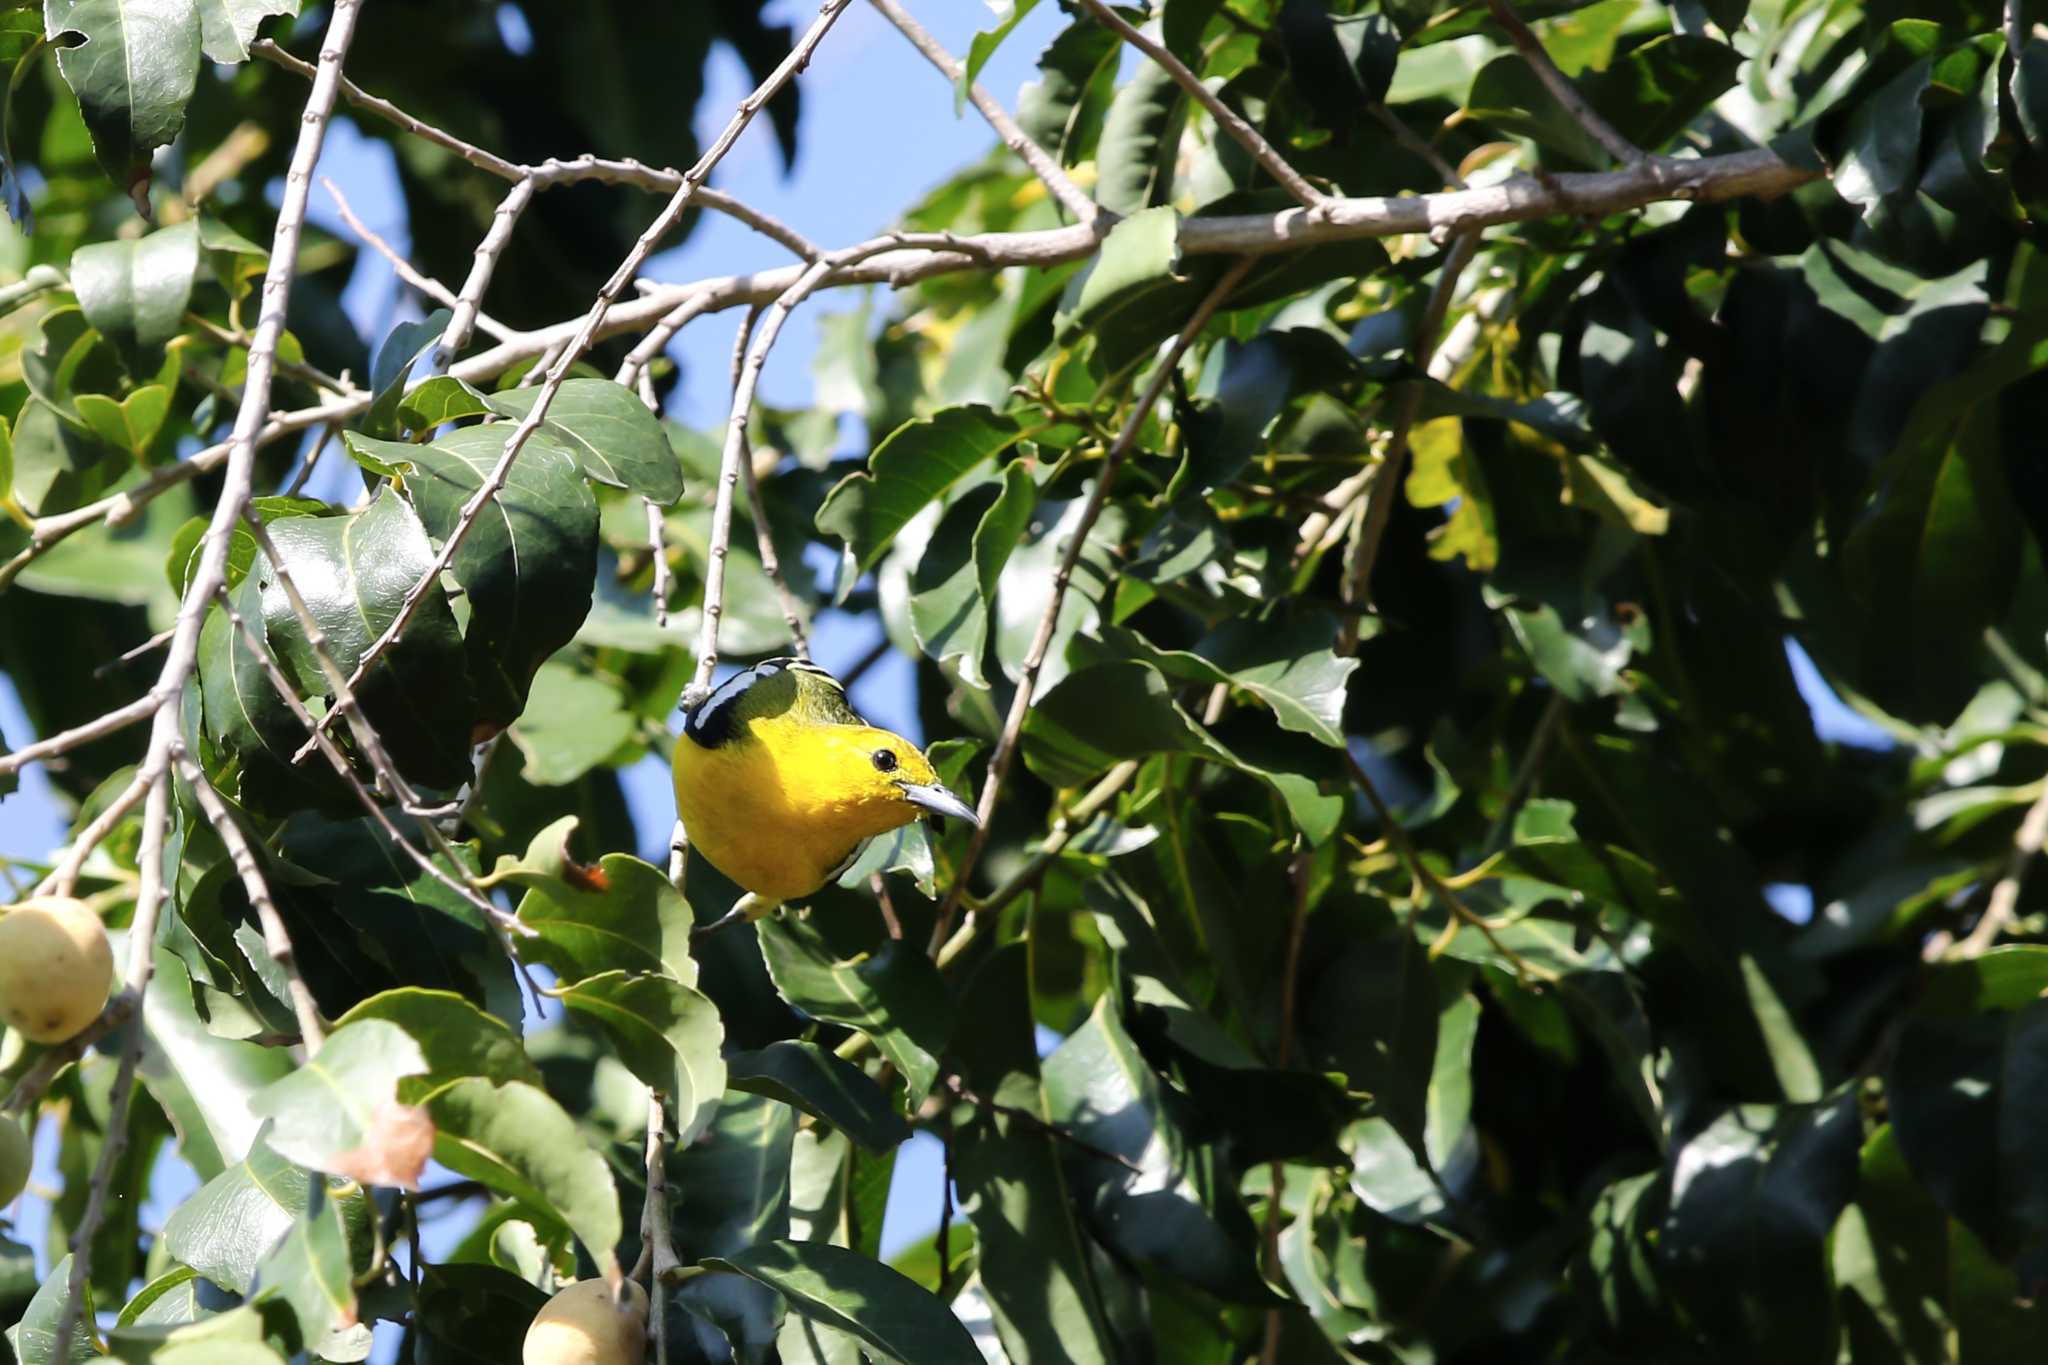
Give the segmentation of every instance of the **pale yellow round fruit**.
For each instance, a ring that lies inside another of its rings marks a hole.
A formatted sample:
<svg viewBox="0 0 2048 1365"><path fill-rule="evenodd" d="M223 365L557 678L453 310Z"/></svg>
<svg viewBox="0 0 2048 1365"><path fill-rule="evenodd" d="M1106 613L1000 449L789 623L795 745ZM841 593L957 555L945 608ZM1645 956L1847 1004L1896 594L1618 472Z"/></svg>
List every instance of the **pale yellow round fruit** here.
<svg viewBox="0 0 2048 1365"><path fill-rule="evenodd" d="M99 917L80 900L57 897L35 897L0 912L0 1019L34 1042L58 1044L76 1035L97 1017L109 996L113 978L112 951Z"/></svg>
<svg viewBox="0 0 2048 1365"><path fill-rule="evenodd" d="M0 1113L0 1211L11 1205L25 1187L31 1164L31 1144L29 1136L21 1124L9 1116Z"/></svg>
<svg viewBox="0 0 2048 1365"><path fill-rule="evenodd" d="M648 1312L647 1292L637 1283L626 1282L624 1302L614 1302L612 1291L602 1279L575 1282L556 1293L537 1315L523 1340L522 1365L643 1365Z"/></svg>

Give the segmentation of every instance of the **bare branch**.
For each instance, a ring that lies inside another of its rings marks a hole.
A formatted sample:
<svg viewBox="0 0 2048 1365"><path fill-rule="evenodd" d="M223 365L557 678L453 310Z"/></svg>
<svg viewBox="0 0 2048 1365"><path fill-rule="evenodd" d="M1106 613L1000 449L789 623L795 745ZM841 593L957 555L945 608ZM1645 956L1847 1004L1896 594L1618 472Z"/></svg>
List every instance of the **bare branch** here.
<svg viewBox="0 0 2048 1365"><path fill-rule="evenodd" d="M614 378L621 385L632 386L646 377L649 368L680 329L697 316L713 310L716 301L708 294L693 294L660 318L656 324L628 354ZM642 396L651 410L658 405L651 400L651 392Z"/></svg>
<svg viewBox="0 0 2048 1365"><path fill-rule="evenodd" d="M1081 224L1091 224L1103 210L1071 181L1056 159L1026 134L1002 106L978 81L970 89L967 96L1001 139L1027 166L1048 190ZM935 38L894 0L870 0L876 9L893 25L957 88L963 73L960 65Z"/></svg>
<svg viewBox="0 0 2048 1365"><path fill-rule="evenodd" d="M503 489L522 447L546 417L549 406L576 361L597 336L616 299L637 274L643 262L684 212L697 188L731 147L761 107L799 71L851 0L827 0L814 23L779 66L741 104L723 131L686 175L667 205L639 238L602 289L551 368L532 406L511 432L499 461L465 506L432 565L407 592L390 624L363 655L349 681L355 687L403 631L429 592L439 591L439 580L487 504ZM311 741L293 757L299 763L311 752Z"/></svg>
<svg viewBox="0 0 2048 1365"><path fill-rule="evenodd" d="M1012 762L1071 578L1124 460L1189 347L1254 264L1248 256L1228 268L1166 350L1109 449L1055 571L1047 604L1024 660L1012 703L991 758L977 811L980 821L972 836L936 920L930 946L934 955L948 945L952 923L993 827L993 813Z"/></svg>
<svg viewBox="0 0 2048 1365"><path fill-rule="evenodd" d="M1243 147L1286 190L1313 214L1321 211L1328 201L1326 196L1309 184L1256 129L1232 110L1202 82L1200 78L1163 45L1141 32L1100 0L1078 0L1091 15L1163 68L1193 99L1207 110L1220 129Z"/></svg>
<svg viewBox="0 0 2048 1365"><path fill-rule="evenodd" d="M103 1147L92 1178L87 1204L73 1237L71 1271L55 1340L55 1365L67 1365L73 1331L83 1312L93 1243L104 1220L114 1171L127 1142L127 1123L144 1036L140 1015L142 1002L153 975L157 918L163 901L164 840L169 824L167 775L160 771L151 778L145 807L138 865L140 874L135 909L128 933L128 961L121 1010L111 1003L100 1019L127 1030L112 1090ZM19 1089L9 1103L21 1101Z"/></svg>
<svg viewBox="0 0 2048 1365"><path fill-rule="evenodd" d="M60 862L36 889L36 893L67 897L73 895L77 879L85 861L147 793L152 784L138 773L115 799L108 804L71 842Z"/></svg>
<svg viewBox="0 0 2048 1365"><path fill-rule="evenodd" d="M723 611L723 593L729 548L733 494L740 479L746 444L745 430L762 369L786 319L836 269L893 249L901 234L892 234L826 256L809 266L763 313L757 334L735 371L733 399L726 427L711 524L696 671L680 702L685 711L692 710L708 697L718 658L718 633Z"/></svg>
<svg viewBox="0 0 2048 1365"><path fill-rule="evenodd" d="M666 629L669 622L668 600L673 586L665 539L665 517L662 508L650 498L644 502L653 573L652 594L655 620L658 628Z"/></svg>
<svg viewBox="0 0 2048 1365"><path fill-rule="evenodd" d="M671 1214L666 1184L664 1099L658 1091L648 1091L648 1111L645 1167L647 1182L642 1227L643 1244L642 1259L649 1261L649 1289L650 1325L654 1341L656 1365L669 1365L664 1280L671 1270L680 1264L672 1245Z"/></svg>
<svg viewBox="0 0 2048 1365"><path fill-rule="evenodd" d="M1563 74L1535 34L1515 11L1509 0L1487 0L1490 11L1539 80L1573 119L1623 166L1637 166L1651 160L1644 151L1617 130L1594 109L1568 77Z"/></svg>
<svg viewBox="0 0 2048 1365"><path fill-rule="evenodd" d="M514 185L495 210L491 226L475 250L471 271L456 299L450 320L429 359L428 374L434 376L443 375L470 338L478 322L481 303L501 255L520 216L530 202L534 191L534 180L524 177Z"/></svg>
<svg viewBox="0 0 2048 1365"><path fill-rule="evenodd" d="M301 1063L326 1037L318 1007L297 965L292 944L254 848L238 820L181 743L173 748L173 759L205 815L223 841L248 898L257 915L267 953L285 978L288 996L299 1025L301 1042L295 1053Z"/></svg>
<svg viewBox="0 0 2048 1365"><path fill-rule="evenodd" d="M437 302L452 309L458 306L458 296L439 281L423 274L388 242L361 221L339 189L329 178L321 177L321 183L331 196L345 225L390 264L399 278L416 290ZM514 336L513 332L478 309L474 324L496 339L502 341Z"/></svg>
<svg viewBox="0 0 2048 1365"><path fill-rule="evenodd" d="M1707 202L1784 194L1818 177L1761 150L1688 160L1667 160L1616 171L1513 178L1496 186L1415 196L1328 200L1317 217L1295 208L1276 214L1186 219L1179 226L1178 248L1184 255L1281 253L1329 242L1422 233L1430 235L1565 214L1603 216L1671 200ZM1088 257L1100 244L1092 228L1081 224L1041 231L981 235L964 239L975 251L906 248L875 255L836 270L819 286L904 285L952 273L1056 265ZM649 328L689 305L688 315L770 303L800 277L806 266L653 287L639 299L613 307L592 336L601 339ZM67 512L37 519L26 547L0 566L0 589L53 545L88 525L123 525L160 493L221 468L231 447L224 442L151 473L141 484ZM471 383L491 379L537 357L558 355L582 330L572 321L525 332L451 366L450 373ZM369 408L370 395L361 392L277 415L259 430L259 447L306 428L347 421Z"/></svg>
<svg viewBox="0 0 2048 1365"><path fill-rule="evenodd" d="M366 92L353 82L342 79L339 93L353 105L374 114L421 138L442 147L481 169L505 179L515 181L523 177L523 168L412 116L390 102ZM316 69L287 52L268 39L258 39L248 45L252 54L305 78L314 79Z"/></svg>
<svg viewBox="0 0 2048 1365"><path fill-rule="evenodd" d="M734 419L739 425L740 458L739 467L749 503L749 510L756 534L757 552L764 571L776 594L790 634L792 654L801 659L809 659L806 635L800 605L783 576L752 453L745 430L749 414L742 415L735 411ZM736 397L741 380L749 335L759 316L759 310L750 312L735 341L730 366L730 386Z"/></svg>
<svg viewBox="0 0 2048 1365"><path fill-rule="evenodd" d="M2042 793L2028 809L2022 819L2001 875L1993 887L1985 913L1968 936L1959 943L1951 956L1958 958L1976 957L1989 949L2016 920L2018 898L2028 865L2041 851L2048 838L2048 784L2044 784Z"/></svg>

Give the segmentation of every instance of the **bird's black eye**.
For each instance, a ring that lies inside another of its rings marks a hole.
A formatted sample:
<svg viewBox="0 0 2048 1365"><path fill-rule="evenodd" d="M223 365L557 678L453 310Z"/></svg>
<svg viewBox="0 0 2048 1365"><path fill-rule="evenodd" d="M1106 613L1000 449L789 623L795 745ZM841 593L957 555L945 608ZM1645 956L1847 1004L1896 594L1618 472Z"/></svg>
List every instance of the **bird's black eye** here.
<svg viewBox="0 0 2048 1365"><path fill-rule="evenodd" d="M893 751L885 748L874 751L871 757L874 766L879 772L886 773L894 771L898 766L898 760Z"/></svg>

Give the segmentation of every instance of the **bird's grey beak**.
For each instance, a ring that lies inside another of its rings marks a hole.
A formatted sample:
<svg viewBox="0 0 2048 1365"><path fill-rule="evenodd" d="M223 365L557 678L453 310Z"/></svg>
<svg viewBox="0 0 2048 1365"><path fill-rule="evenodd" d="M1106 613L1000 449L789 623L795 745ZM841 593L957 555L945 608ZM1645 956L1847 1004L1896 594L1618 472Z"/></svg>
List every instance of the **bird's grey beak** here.
<svg viewBox="0 0 2048 1365"><path fill-rule="evenodd" d="M940 783L923 784L901 783L901 790L910 802L936 814L959 819L978 827L981 822L974 809Z"/></svg>

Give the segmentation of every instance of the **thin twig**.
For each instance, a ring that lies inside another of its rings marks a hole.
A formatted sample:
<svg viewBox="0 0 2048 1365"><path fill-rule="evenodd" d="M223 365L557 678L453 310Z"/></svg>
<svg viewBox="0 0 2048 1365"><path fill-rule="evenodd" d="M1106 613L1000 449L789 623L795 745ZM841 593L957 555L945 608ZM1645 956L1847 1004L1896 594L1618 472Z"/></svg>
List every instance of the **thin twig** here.
<svg viewBox="0 0 2048 1365"><path fill-rule="evenodd" d="M746 431L747 417L735 416L740 426L740 451L739 466L756 535L757 552L764 572L777 596L790 636L790 651L796 658L808 660L809 653L800 604L784 577ZM758 318L760 309L751 310L736 339L730 362L730 388L736 395L741 379L749 335Z"/></svg>
<svg viewBox="0 0 2048 1365"><path fill-rule="evenodd" d="M708 698L718 658L718 636L722 615L734 491L740 480L746 445L745 428L765 361L788 317L834 270L888 250L900 234L890 234L825 256L813 263L762 313L759 327L736 372L732 403L726 426L712 516L695 676L683 693L681 705L688 712Z"/></svg>
<svg viewBox="0 0 2048 1365"><path fill-rule="evenodd" d="M495 210L490 227L474 251L472 268L453 306L451 318L429 358L428 375L442 376L469 340L479 320L481 302L518 219L532 199L535 184L529 177L516 182Z"/></svg>
<svg viewBox="0 0 2048 1365"><path fill-rule="evenodd" d="M686 209L697 187L727 152L761 107L799 71L851 0L826 0L815 22L780 65L740 105L725 129L694 165L660 214L638 239L596 297L591 308L553 365L529 410L510 433L498 462L468 501L434 561L406 593L389 625L363 654L349 680L356 686L401 634L428 595L439 590L440 579L485 508L502 489L521 450L542 422L574 363L595 339L613 304ZM312 751L310 741L292 759L300 763ZM820 268L806 267L807 274Z"/></svg>
<svg viewBox="0 0 2048 1365"><path fill-rule="evenodd" d="M1356 553L1350 557L1341 589L1346 614L1339 649L1345 653L1356 647L1359 616L1371 603L1371 577L1394 503L1401 494L1411 431L1421 407L1425 386L1419 378L1406 386L1387 447L1365 490L1366 503L1356 538ZM1410 352L1412 364L1418 374L1426 373L1459 279L1477 251L1480 233L1473 230L1455 234L1446 253Z"/></svg>
<svg viewBox="0 0 2048 1365"><path fill-rule="evenodd" d="M1530 962L1500 942L1491 925L1470 907L1428 867L1412 840L1357 759L1346 749L1344 756L1347 768L1354 782L1366 796L1397 855L1415 882L1430 892L1448 911L1452 928L1464 923L1477 929L1496 953L1512 965L1522 978L1553 981L1558 977L1554 971Z"/></svg>
<svg viewBox="0 0 2048 1365"><path fill-rule="evenodd" d="M1553 690L1539 718L1499 813L1491 824L1481 850L1482 858L1500 848L1511 830L1515 815L1533 790L1553 740L1568 708L1568 704L1562 693Z"/></svg>
<svg viewBox="0 0 2048 1365"><path fill-rule="evenodd" d="M1489 10L1538 79L1573 119L1621 164L1634 167L1650 160L1644 151L1616 129L1595 110L1569 78L1563 74L1535 34L1515 11L1509 0L1487 0Z"/></svg>
<svg viewBox="0 0 2048 1365"><path fill-rule="evenodd" d="M1282 972L1279 1031L1274 1054L1274 1068L1285 1071L1290 1061L1294 1041L1299 966L1309 899L1311 853L1299 848L1290 860L1289 874L1294 895ZM1286 1185L1285 1162L1276 1159L1269 1164L1270 1195L1264 1229L1268 1275L1276 1279L1284 1278L1280 1266L1279 1240ZM1277 1365L1282 1323L1281 1309L1268 1309L1261 1358L1262 1365Z"/></svg>
<svg viewBox="0 0 2048 1365"><path fill-rule="evenodd" d="M102 1149L94 1171L88 1199L72 1240L72 1266L55 1337L54 1365L67 1365L73 1332L83 1313L93 1245L105 1217L115 1168L126 1146L128 1119L145 1032L140 1015L142 1002L153 974L157 916L163 903L164 838L168 827L168 776L160 773L152 779L146 802L138 864L139 878L135 911L129 930L125 996L129 1004L124 1023L126 1034L110 1098L109 1113ZM337 0L337 9L351 1Z"/></svg>
<svg viewBox="0 0 2048 1365"><path fill-rule="evenodd" d="M668 1365L668 1350L664 1279L679 1262L672 1244L665 1161L665 1112L662 1094L649 1090L646 1147L646 1200L643 1221L643 1258L650 1259L649 1300L650 1322L656 1353L656 1365Z"/></svg>
<svg viewBox="0 0 2048 1365"><path fill-rule="evenodd" d="M1188 94L1206 109L1222 131L1242 146L1288 192L1315 216L1327 206L1327 197L1307 182L1254 127L1227 106L1199 77L1168 49L1133 26L1101 0L1079 0L1080 5L1099 21L1163 68Z"/></svg>
<svg viewBox="0 0 2048 1365"><path fill-rule="evenodd" d="M1072 182L1055 158L1025 133L1003 107L978 81L968 90L968 98L1007 147L1013 151L1061 204L1082 224L1092 223L1104 211ZM962 77L962 67L935 38L894 0L870 0L874 7L918 49L957 89Z"/></svg>
<svg viewBox="0 0 2048 1365"><path fill-rule="evenodd" d="M1960 960L1975 957L1989 949L2016 920L2018 898L2028 865L2048 841L2048 783L2044 783L2043 792L2023 816L2000 878L1993 887L1986 910L1969 935L1958 944L1951 956Z"/></svg>
<svg viewBox="0 0 2048 1365"><path fill-rule="evenodd" d="M259 921L266 952L284 977L290 1002L299 1026L301 1043L293 1052L300 1064L324 1042L325 1031L318 1006L297 965L295 952L254 848L242 827L195 760L180 743L173 748L173 761L191 789L202 810L228 850L233 865Z"/></svg>
<svg viewBox="0 0 2048 1365"><path fill-rule="evenodd" d="M139 773L72 841L60 862L36 889L37 893L67 897L72 895L84 862L147 793L152 784Z"/></svg>
<svg viewBox="0 0 2048 1365"><path fill-rule="evenodd" d="M979 819L936 920L929 950L935 954L946 945L970 878L992 832L994 810L1015 754L1021 732L1072 576L1125 458L1191 344L1251 268L1253 260L1247 256L1227 269L1168 347L1110 447L1055 572L1048 601L1024 660L1012 704L991 757L977 811Z"/></svg>
<svg viewBox="0 0 2048 1365"><path fill-rule="evenodd" d="M328 177L322 177L320 183L334 201L337 211L346 226L387 261L401 280L434 301L452 309L458 307L459 297L445 285L420 271L385 239L371 229L357 216L341 191ZM479 310L475 316L475 326L502 342L515 334Z"/></svg>
<svg viewBox="0 0 2048 1365"><path fill-rule="evenodd" d="M137 1000L124 988L112 997L96 1019L71 1038L44 1051L30 1069L21 1075L4 1097L0 1097L0 1111L22 1114L31 1113L49 1086L65 1068L84 1056L93 1045L125 1024L135 1011Z"/></svg>
<svg viewBox="0 0 2048 1365"><path fill-rule="evenodd" d="M179 743L180 709L176 704L196 666L200 628L214 597L225 581L233 530L252 493L258 435L265 426L290 288L296 270L311 181L334 105L343 60L353 38L360 0L334 0L317 67L286 176L263 285L257 327L249 342L245 385L225 457L227 473L201 546L198 564L185 590L164 666L144 701L154 713L150 742L138 771L151 784L142 822L140 880L131 926L127 989L141 1006L153 971L155 927L163 899L162 858L169 818L167 796L169 768ZM110 1178L123 1142L143 1033L139 1020L132 1022L112 1094L109 1128L86 1211L77 1229L72 1275L56 1336L56 1365L67 1365L72 1330L81 1316L92 1244L103 1219Z"/></svg>
<svg viewBox="0 0 2048 1365"><path fill-rule="evenodd" d="M1128 760L1114 767L1080 800L1058 817L1037 853L977 908L981 917L991 918L1036 883L1076 834L1087 827L1097 814L1128 786L1140 768L1138 761Z"/></svg>
<svg viewBox="0 0 2048 1365"><path fill-rule="evenodd" d="M1567 214L1610 215L1665 201L1704 202L1783 195L1816 178L1765 149L1600 172L1515 177L1495 186L1412 196L1328 200L1317 217L1290 208L1282 213L1183 219L1176 242L1183 256L1284 253L1324 243L1420 233L1430 235ZM835 271L820 287L851 287L879 283L901 286L953 273L1057 265L1087 258L1100 248L1093 228L1079 224L1056 229L984 234L965 239L975 250L907 248L883 253ZM67 536L92 525L124 526L158 495L222 468L232 447L225 441L151 472L139 483L66 512L35 519L28 544L0 566L0 589ZM773 302L808 267L790 267L654 287L638 299L611 308L592 336L598 340L644 331L688 304L693 314ZM582 322L571 320L521 333L453 365L449 373L470 383L491 380L539 357L555 357L582 333ZM275 414L256 434L259 447L308 428L348 422L369 408L372 395L361 390L308 407ZM25 760L18 754L0 756L0 776L16 770ZM146 702L113 729L153 713L155 704Z"/></svg>

